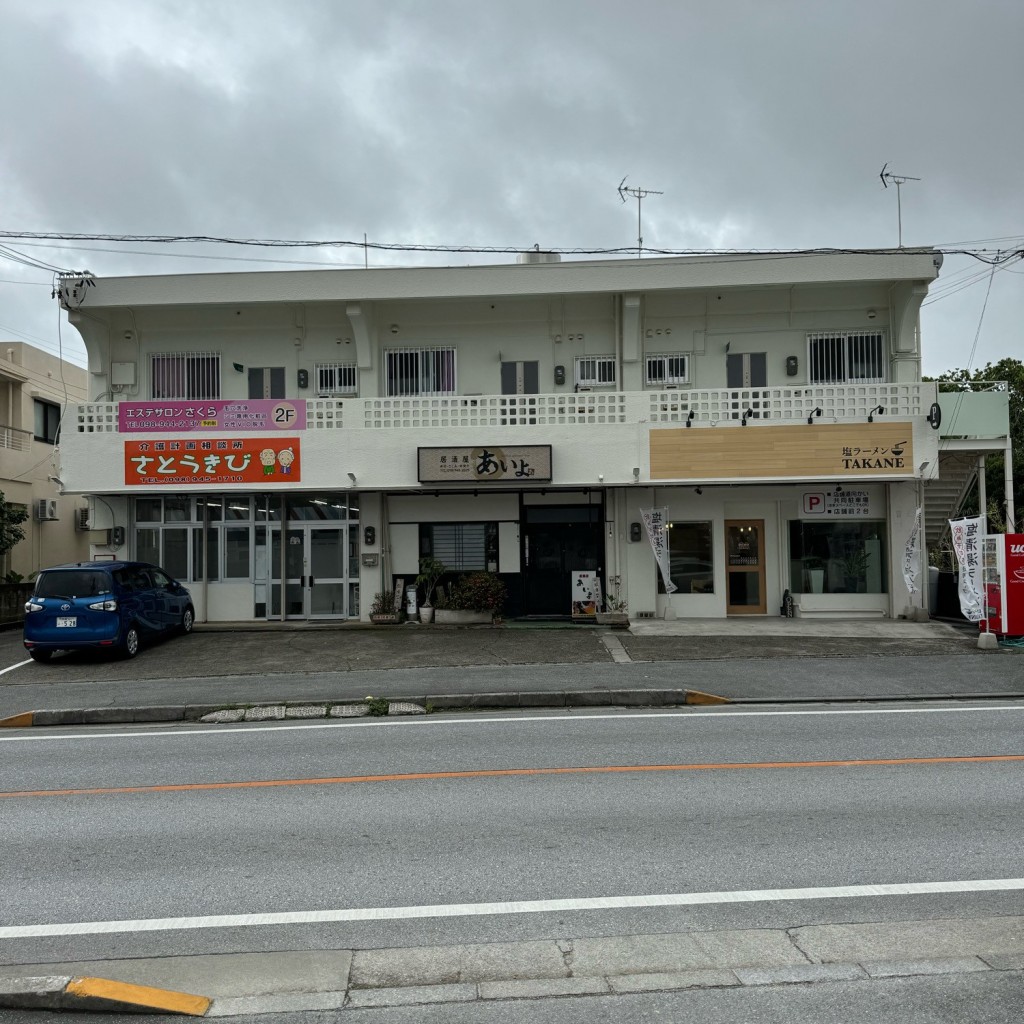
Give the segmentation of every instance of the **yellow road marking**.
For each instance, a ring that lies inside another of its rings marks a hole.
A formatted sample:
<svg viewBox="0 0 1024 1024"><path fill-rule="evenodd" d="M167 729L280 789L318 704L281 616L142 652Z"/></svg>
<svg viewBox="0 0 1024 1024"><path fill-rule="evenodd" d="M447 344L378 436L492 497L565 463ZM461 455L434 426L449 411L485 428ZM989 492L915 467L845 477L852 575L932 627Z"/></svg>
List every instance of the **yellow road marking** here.
<svg viewBox="0 0 1024 1024"><path fill-rule="evenodd" d="M64 993L86 999L107 1000L164 1012L204 1016L213 1001L206 997L93 977L76 977L68 983Z"/></svg>
<svg viewBox="0 0 1024 1024"><path fill-rule="evenodd" d="M238 789L381 782L395 782L525 776L667 772L801 768L844 768L882 766L915 766L949 764L979 764L1024 761L1024 754L1003 755L949 756L935 757L729 763L708 763L626 766L599 766L493 769L288 779L139 786L0 792L0 798L108 795Z"/></svg>

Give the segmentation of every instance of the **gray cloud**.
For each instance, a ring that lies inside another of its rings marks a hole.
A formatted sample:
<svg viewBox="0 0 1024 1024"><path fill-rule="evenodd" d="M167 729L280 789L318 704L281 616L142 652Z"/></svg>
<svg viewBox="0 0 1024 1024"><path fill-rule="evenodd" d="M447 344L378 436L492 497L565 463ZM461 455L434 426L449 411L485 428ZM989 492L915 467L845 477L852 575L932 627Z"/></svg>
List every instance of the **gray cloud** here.
<svg viewBox="0 0 1024 1024"><path fill-rule="evenodd" d="M610 246L634 243L636 206L620 204L614 190L621 178L665 192L644 203L645 242L664 247L746 247L887 246L896 242L896 196L877 180L882 163L924 180L903 187L904 241L917 245L1024 235L1024 209L1019 182L1024 7L1012 0L864 2L701 2L571 0L481 4L470 0L168 3L99 0L86 12L68 0L0 0L0 80L7 100L0 115L0 172L9 229L355 239L485 245ZM926 366L934 372L966 361L984 296L985 280L925 309ZM1021 352L1022 275L1006 272L994 280L976 362ZM55 315L42 288L0 282L0 335L16 331L55 344ZM188 260L107 253L25 248L47 260L104 274L174 272L194 269ZM282 256L358 264L362 254L351 250ZM0 280L45 281L47 276L3 263ZM940 285L969 267L966 258L949 258Z"/></svg>

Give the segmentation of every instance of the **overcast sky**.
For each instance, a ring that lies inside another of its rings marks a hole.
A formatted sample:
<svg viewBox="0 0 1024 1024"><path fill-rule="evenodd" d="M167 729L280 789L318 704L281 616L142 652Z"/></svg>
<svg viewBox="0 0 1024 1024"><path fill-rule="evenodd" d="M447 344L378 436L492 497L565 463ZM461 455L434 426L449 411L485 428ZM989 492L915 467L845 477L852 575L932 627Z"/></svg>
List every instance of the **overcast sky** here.
<svg viewBox="0 0 1024 1024"><path fill-rule="evenodd" d="M337 0L0 0L0 230L310 239L363 239L391 243L570 248L636 244L636 205L619 203L618 182L663 191L643 202L645 245L670 248L886 247L897 244L896 189L880 185L881 167L921 179L902 186L903 244L1013 250L1024 248L1024 117L1024 2L1018 0ZM994 273L969 256L948 256L923 314L925 372L969 365L975 368L1008 355L1024 359L1024 262ZM0 238L10 248L50 264L103 276L363 264L360 249L264 250L147 243L30 244ZM0 257L0 339L25 340L56 352L59 322L49 274ZM371 254L371 264L481 262L484 257ZM64 323L64 353L84 363L82 343Z"/></svg>

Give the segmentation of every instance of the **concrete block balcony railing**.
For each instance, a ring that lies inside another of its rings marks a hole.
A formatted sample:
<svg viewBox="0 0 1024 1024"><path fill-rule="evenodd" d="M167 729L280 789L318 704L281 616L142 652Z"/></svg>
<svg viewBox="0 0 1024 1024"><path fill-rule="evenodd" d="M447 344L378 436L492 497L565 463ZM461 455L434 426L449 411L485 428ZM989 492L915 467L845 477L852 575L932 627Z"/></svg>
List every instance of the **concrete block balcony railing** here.
<svg viewBox="0 0 1024 1024"><path fill-rule="evenodd" d="M659 390L636 392L601 391L557 394L367 397L335 399L313 398L307 400L307 430L354 429L379 430L470 427L505 428L521 426L591 426L597 424L692 424L703 426L741 420L747 409L754 411L748 420L779 422L806 420L812 414L822 422L866 421L870 413L883 418L904 419L926 416L936 399L936 384L928 382L779 387ZM73 415L79 433L116 433L119 427L117 402L79 404Z"/></svg>

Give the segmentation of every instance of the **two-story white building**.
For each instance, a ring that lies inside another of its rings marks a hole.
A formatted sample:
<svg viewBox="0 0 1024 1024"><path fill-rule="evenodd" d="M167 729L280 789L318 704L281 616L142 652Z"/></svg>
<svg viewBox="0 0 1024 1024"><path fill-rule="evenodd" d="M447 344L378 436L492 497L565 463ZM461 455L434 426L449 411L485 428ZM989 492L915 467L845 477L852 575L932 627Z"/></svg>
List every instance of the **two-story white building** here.
<svg viewBox="0 0 1024 1024"><path fill-rule="evenodd" d="M421 556L437 557L453 571L492 569L509 585L509 615L569 615L573 573L590 570L638 616L777 615L788 590L801 614L897 616L921 601L904 583L905 548L928 485L942 478L943 399L921 376L920 305L943 260L932 251L747 255L570 262L537 252L501 266L215 274L98 279L94 286L62 288L67 313L89 350L90 397L65 424L60 473L67 490L90 495L93 525L110 530L95 553L150 559L192 584L200 620L367 617L374 593L415 578ZM1006 446L1006 394L988 394L957 404L958 458ZM671 586L667 589L643 523L663 509Z"/></svg>

